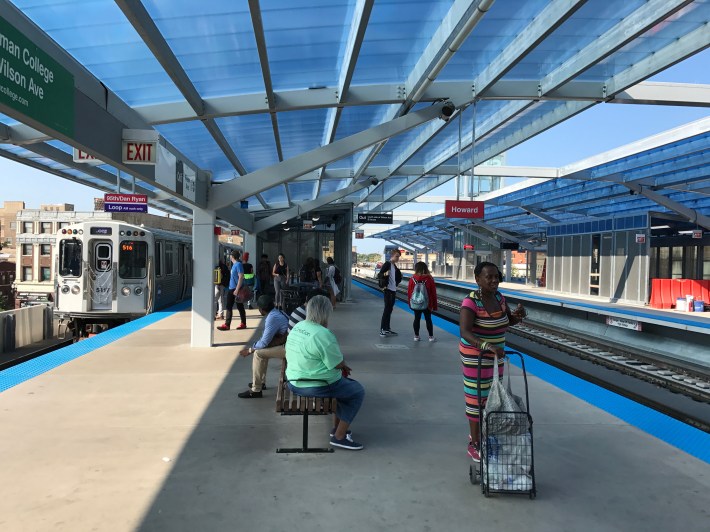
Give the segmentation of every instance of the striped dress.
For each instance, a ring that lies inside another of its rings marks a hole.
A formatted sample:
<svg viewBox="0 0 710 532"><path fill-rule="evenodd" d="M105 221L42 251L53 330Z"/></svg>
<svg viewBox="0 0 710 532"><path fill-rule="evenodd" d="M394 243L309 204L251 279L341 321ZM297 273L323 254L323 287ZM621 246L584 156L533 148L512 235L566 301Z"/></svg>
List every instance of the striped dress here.
<svg viewBox="0 0 710 532"><path fill-rule="evenodd" d="M481 356L481 350L469 344L464 338L460 338L459 350L463 368L464 389L466 406L466 415L472 421L479 421L479 412L478 389L480 385L482 408L485 405L493 379L494 371L494 356L491 352L487 352ZM510 323L507 315L505 298L497 291L495 296L502 310L491 315L487 311L477 291L473 291L462 301L462 306L474 312L474 322L471 332L482 340L500 347L505 347L505 332ZM503 375L504 361L500 359L498 368L499 376ZM481 375L478 374L478 366L479 356L481 360Z"/></svg>

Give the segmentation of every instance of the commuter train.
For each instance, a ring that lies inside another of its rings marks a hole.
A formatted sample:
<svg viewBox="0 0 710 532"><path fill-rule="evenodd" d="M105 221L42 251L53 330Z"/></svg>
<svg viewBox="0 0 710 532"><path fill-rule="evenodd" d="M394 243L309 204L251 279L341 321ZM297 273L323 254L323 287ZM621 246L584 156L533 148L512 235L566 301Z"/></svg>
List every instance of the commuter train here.
<svg viewBox="0 0 710 532"><path fill-rule="evenodd" d="M150 229L116 221L89 221L71 225L58 231L55 249L55 313L77 339L121 324L191 297L193 267L191 250L192 236L156 229Z"/></svg>

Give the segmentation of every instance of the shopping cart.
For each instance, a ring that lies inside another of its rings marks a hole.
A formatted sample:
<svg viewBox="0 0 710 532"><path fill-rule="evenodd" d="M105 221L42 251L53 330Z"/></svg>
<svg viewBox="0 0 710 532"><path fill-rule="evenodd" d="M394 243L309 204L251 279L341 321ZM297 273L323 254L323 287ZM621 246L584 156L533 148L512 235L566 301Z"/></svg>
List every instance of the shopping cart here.
<svg viewBox="0 0 710 532"><path fill-rule="evenodd" d="M482 414L482 421L479 425L480 429L480 463L471 465L469 473L472 484L481 484L482 493L487 497L492 493L528 494L531 500L536 497L536 489L534 467L532 420L529 409L529 398L527 377L523 355L516 351L506 348L505 353L507 357L516 356L520 358L525 390L525 400L516 397L515 402L519 409L513 410L490 410L486 408ZM508 381L508 389L510 392L510 373L506 370ZM479 406L481 403L481 391L479 386L478 391ZM481 371L481 361L479 357L479 376Z"/></svg>

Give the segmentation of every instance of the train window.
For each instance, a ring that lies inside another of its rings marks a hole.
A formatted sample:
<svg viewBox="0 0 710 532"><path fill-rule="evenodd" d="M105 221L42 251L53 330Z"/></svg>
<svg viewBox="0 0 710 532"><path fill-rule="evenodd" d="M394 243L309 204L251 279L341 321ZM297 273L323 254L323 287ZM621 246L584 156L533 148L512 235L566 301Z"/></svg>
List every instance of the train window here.
<svg viewBox="0 0 710 532"><path fill-rule="evenodd" d="M154 259L155 261L155 275L159 277L163 275L162 268L162 257L163 243L156 240L155 247L155 255Z"/></svg>
<svg viewBox="0 0 710 532"><path fill-rule="evenodd" d="M171 275L175 273L175 258L176 252L173 243L169 242L165 242L165 275Z"/></svg>
<svg viewBox="0 0 710 532"><path fill-rule="evenodd" d="M74 239L70 240L64 239L60 241L59 260L60 267L58 272L62 276L72 276L77 277L81 275L82 251L82 242Z"/></svg>
<svg viewBox="0 0 710 532"><path fill-rule="evenodd" d="M112 247L110 243L101 242L96 244L95 248L94 269L99 272L105 272L111 270L112 260Z"/></svg>
<svg viewBox="0 0 710 532"><path fill-rule="evenodd" d="M147 273L147 267L148 247L146 242L123 240L120 245L119 258L119 277L126 279L134 279L145 278Z"/></svg>

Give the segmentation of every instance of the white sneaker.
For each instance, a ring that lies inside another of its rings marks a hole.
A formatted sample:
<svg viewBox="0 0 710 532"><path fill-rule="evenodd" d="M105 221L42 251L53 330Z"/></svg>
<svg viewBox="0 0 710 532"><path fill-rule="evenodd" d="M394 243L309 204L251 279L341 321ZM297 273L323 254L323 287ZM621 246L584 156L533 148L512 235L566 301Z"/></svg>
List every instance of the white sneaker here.
<svg viewBox="0 0 710 532"><path fill-rule="evenodd" d="M419 342L420 340L420 336L415 335L413 339L415 342Z"/></svg>
<svg viewBox="0 0 710 532"><path fill-rule="evenodd" d="M436 340L437 339L433 336L430 336L429 338L429 342L435 342Z"/></svg>

